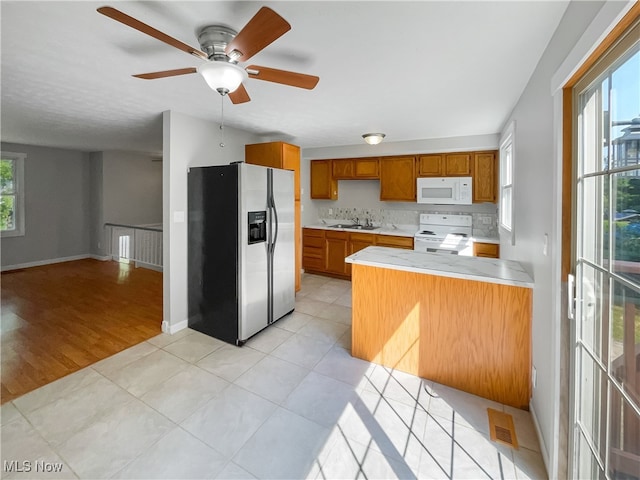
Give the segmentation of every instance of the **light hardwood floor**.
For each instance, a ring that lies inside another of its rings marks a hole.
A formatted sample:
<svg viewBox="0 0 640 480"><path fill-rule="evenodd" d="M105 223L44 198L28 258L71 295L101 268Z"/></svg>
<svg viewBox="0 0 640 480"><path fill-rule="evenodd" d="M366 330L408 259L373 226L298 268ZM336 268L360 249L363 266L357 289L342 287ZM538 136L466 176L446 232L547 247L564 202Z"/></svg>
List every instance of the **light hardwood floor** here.
<svg viewBox="0 0 640 480"><path fill-rule="evenodd" d="M1 384L0 401L4 403L28 392L148 339L161 333L162 311L162 273L115 262L107 262L87 259L1 273L1 298Z"/></svg>

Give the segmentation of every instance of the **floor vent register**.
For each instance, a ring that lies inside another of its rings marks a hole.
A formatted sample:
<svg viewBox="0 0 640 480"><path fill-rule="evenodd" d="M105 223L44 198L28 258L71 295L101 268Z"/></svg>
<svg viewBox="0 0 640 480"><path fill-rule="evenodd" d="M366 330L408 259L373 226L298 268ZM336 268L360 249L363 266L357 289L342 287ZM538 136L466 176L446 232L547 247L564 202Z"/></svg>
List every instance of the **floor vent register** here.
<svg viewBox="0 0 640 480"><path fill-rule="evenodd" d="M519 449L512 415L489 408L487 409L489 421L490 435L491 440L508 446L517 449Z"/></svg>

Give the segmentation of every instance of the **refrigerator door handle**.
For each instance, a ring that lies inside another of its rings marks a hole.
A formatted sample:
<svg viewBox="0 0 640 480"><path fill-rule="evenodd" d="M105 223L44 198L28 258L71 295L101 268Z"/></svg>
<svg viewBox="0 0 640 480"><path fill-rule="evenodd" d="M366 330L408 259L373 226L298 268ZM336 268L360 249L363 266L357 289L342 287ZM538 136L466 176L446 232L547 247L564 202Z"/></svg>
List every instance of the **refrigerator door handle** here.
<svg viewBox="0 0 640 480"><path fill-rule="evenodd" d="M274 200L273 195L272 193L271 202L274 220L275 222L275 231L272 244L273 249L275 250L275 246L277 242L278 232L279 227L278 224L278 218L277 209L275 203L275 198Z"/></svg>

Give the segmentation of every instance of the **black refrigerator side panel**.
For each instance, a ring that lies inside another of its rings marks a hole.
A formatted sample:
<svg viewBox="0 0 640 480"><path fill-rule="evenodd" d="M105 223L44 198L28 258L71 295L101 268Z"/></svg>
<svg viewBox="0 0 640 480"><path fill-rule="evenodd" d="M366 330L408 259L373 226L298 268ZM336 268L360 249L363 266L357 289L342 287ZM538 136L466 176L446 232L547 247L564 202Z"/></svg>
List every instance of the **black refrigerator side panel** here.
<svg viewBox="0 0 640 480"><path fill-rule="evenodd" d="M239 301L237 263L239 246L238 237L238 169L235 165L191 168L188 175L188 275L189 327L235 345L238 338Z"/></svg>

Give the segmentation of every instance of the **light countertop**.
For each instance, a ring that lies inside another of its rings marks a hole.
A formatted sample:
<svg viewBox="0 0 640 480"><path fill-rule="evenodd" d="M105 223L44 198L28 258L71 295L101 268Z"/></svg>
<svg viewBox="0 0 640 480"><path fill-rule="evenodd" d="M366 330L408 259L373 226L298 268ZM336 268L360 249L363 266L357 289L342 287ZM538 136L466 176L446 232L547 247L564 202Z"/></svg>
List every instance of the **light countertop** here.
<svg viewBox="0 0 640 480"><path fill-rule="evenodd" d="M345 228L336 228L331 226L331 224L313 224L309 225L306 225L302 228L308 228L335 231L341 231L365 233L409 237L413 237L418 230L418 227L414 225L399 225L395 228L387 226L383 226L372 230L368 230ZM471 240L475 242L499 244L500 242L499 238L493 237L485 237L472 235ZM333 224L337 224L341 222L336 222Z"/></svg>
<svg viewBox="0 0 640 480"><path fill-rule="evenodd" d="M333 231L341 231L363 233L387 235L410 237L414 237L418 227L412 226L406 226L400 225L395 228L386 226L374 229L375 230L367 230L347 228L337 228L333 227L329 224L314 224L305 226L302 228L309 228ZM334 224L340 223L339 221Z"/></svg>
<svg viewBox="0 0 640 480"><path fill-rule="evenodd" d="M411 250L371 246L346 257L347 263L371 266L455 278L487 282L519 287L533 288L534 284L533 279L518 262L507 260L443 254L418 252Z"/></svg>

